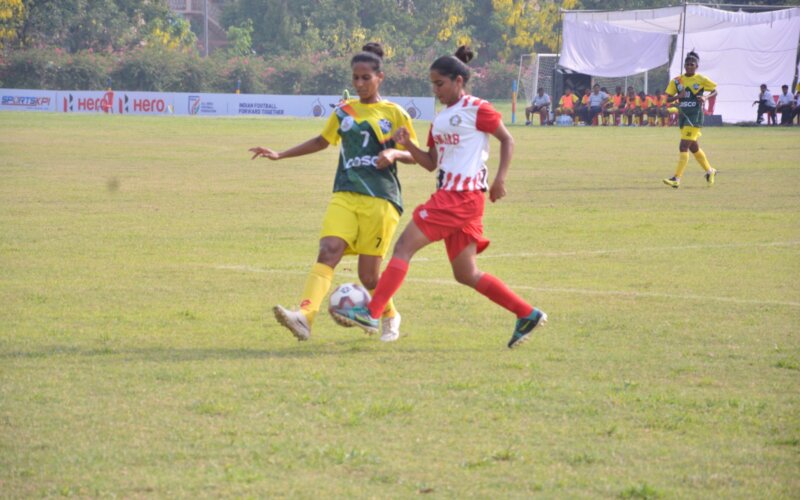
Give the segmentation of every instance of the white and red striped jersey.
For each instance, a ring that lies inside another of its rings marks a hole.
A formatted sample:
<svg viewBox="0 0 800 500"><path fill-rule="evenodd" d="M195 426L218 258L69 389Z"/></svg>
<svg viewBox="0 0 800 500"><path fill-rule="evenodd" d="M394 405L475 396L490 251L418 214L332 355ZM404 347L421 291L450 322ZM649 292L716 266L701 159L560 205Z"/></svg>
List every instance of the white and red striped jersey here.
<svg viewBox="0 0 800 500"><path fill-rule="evenodd" d="M428 144L429 149L435 147L438 155L438 166L437 189L452 191L486 191L488 187L488 170L485 163L489 156L489 137L501 123L502 116L489 102L466 94L456 103L441 111L435 118L429 131Z"/></svg>

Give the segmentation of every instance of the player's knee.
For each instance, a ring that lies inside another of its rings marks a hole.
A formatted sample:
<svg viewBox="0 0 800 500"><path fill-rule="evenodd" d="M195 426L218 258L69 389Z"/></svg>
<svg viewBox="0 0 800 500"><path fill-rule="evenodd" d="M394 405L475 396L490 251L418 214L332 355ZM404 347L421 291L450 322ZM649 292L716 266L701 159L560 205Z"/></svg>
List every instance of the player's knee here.
<svg viewBox="0 0 800 500"><path fill-rule="evenodd" d="M369 290L374 290L377 286L379 277L376 273L359 271L359 279L363 286Z"/></svg>
<svg viewBox="0 0 800 500"><path fill-rule="evenodd" d="M345 250L346 244L343 240L338 240L324 239L320 241L317 261L325 264L331 267L335 267L340 260Z"/></svg>
<svg viewBox="0 0 800 500"><path fill-rule="evenodd" d="M453 275L456 281L461 284L472 287L474 288L478 281L481 273L476 269L461 269L453 268Z"/></svg>

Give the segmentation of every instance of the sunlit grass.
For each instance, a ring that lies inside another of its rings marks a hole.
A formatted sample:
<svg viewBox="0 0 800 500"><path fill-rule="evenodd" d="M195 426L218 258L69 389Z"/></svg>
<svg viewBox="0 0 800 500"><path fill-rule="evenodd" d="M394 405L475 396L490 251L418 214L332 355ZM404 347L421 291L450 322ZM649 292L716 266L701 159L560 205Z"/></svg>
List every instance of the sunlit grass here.
<svg viewBox="0 0 800 500"><path fill-rule="evenodd" d="M320 132L321 120L164 118L0 113L0 490L3 496L234 497L404 497L427 494L442 497L794 498L800 491L800 338L800 214L800 131L783 129L706 128L701 143L720 176L711 190L693 163L680 190L667 189L659 180L672 174L677 157L677 130L512 127L517 146L505 200L487 206L485 225L492 244L478 263L550 314L550 323L530 342L514 352L505 348L514 321L510 314L453 281L443 247L428 247L417 256L396 301L403 314L403 339L387 345L335 325L324 313L316 320L311 342L299 343L271 318L273 304L294 305L316 251L319 226L330 193L337 156L334 150L284 162L249 161L249 146L289 147ZM434 177L417 166L402 166L401 176L408 212L432 193ZM355 261L347 258L337 270L336 282L356 280Z"/></svg>

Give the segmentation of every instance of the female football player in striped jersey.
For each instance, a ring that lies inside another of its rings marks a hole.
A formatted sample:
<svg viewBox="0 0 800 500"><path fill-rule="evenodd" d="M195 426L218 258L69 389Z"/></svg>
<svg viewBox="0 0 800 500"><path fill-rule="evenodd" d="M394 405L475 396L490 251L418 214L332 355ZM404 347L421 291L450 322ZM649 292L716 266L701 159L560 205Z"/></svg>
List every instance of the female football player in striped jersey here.
<svg viewBox="0 0 800 500"><path fill-rule="evenodd" d="M291 310L278 305L273 308L276 319L300 341L310 339L312 324L331 285L335 268L344 254L358 254L358 278L367 289L372 290L377 286L382 261L387 252L403 210L400 185L397 174L397 162L415 163L404 145L397 145L392 136L400 127L409 131L411 144L416 140L410 116L401 106L381 99L379 90L384 77L382 66L383 49L378 43L369 43L351 59L352 83L359 97L341 102L332 113L320 135L282 152L262 147L250 148L254 159L260 157L277 160L311 154L327 148L331 144L341 144L332 197L322 224L317 259L308 276L298 309ZM399 337L400 315L390 303L382 317L382 341L394 341Z"/></svg>
<svg viewBox="0 0 800 500"><path fill-rule="evenodd" d="M699 139L704 116L703 105L706 100L717 94L716 83L704 76L695 72L699 65L699 55L691 50L685 58L685 73L672 79L668 85L666 91L670 101L678 101L679 114L678 119L681 136L679 147L679 159L674 177L663 179L664 184L677 189L689 160L689 152L691 151L696 160L705 171L705 178L709 186L713 185L715 181L716 170L711 167L705 154L699 145Z"/></svg>
<svg viewBox="0 0 800 500"><path fill-rule="evenodd" d="M410 131L402 128L395 134L395 140L406 148L420 165L431 171L438 169L437 190L428 201L415 209L412 222L406 227L395 246L392 258L382 274L368 308L332 310L333 316L342 324L360 327L369 333L375 333L385 306L401 285L407 273L410 260L417 251L435 241L444 240L445 245L455 278L458 282L473 288L493 301L515 314L517 320L508 348L516 347L529 338L534 328L547 322L547 315L529 304L513 292L503 281L478 269L475 257L489 245L489 240L484 237L482 219L487 189L491 201L495 202L506 195L505 180L512 156L514 141L498 113L489 102L467 94L464 88L470 77L470 71L466 64L474 56L469 48L462 45L454 56L439 57L431 66L430 74L434 95L447 107L436 116L429 131L427 152L420 149L413 143ZM490 135L500 141L500 154L498 170L491 184L485 162L488 158Z"/></svg>

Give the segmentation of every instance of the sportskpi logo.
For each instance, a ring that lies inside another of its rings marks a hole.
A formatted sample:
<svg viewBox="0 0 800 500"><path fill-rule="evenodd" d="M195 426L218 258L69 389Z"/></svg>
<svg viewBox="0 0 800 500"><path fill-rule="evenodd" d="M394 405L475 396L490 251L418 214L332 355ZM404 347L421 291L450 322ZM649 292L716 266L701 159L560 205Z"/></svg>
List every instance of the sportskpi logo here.
<svg viewBox="0 0 800 500"><path fill-rule="evenodd" d="M3 95L0 105L9 106L37 107L44 106L49 106L50 102L50 97L19 96L13 96Z"/></svg>
<svg viewBox="0 0 800 500"><path fill-rule="evenodd" d="M113 107L114 91L109 91L104 93L101 97L81 97L75 98L71 93L63 99L63 112L102 112L106 113L113 112Z"/></svg>

